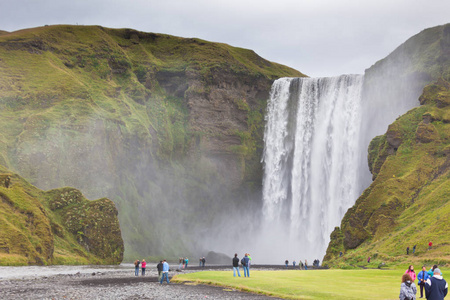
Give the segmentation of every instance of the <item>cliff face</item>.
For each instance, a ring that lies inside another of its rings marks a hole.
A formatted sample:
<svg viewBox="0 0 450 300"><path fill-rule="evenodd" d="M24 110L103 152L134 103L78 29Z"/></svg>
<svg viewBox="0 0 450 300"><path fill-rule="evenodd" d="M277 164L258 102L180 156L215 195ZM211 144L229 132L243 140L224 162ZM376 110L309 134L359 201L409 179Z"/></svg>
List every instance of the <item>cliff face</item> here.
<svg viewBox="0 0 450 300"><path fill-rule="evenodd" d="M384 135L374 138L370 144L368 162L374 180L345 215L340 226L332 234L325 258L326 263L337 266L354 265L366 265L367 256L372 256L372 267L382 262L394 263L411 262L424 263L428 260L438 261L440 265L449 263L446 253L450 250L447 242L449 229L448 215L449 211L450 163L449 87L450 75L450 26L448 25L423 31L400 47L409 55L402 56L403 61L408 60L409 67L415 66L417 72L421 73L423 78L435 79L436 81L425 86L418 101L422 105L412 109L391 124ZM388 63L397 64L398 52L395 53L377 65ZM408 246L412 249L413 245L418 245L414 257L404 255ZM418 89L423 84L410 82L412 89ZM435 245L432 250L426 251L429 240ZM397 77L405 76L405 68ZM339 257L339 251L346 253L343 257Z"/></svg>
<svg viewBox="0 0 450 300"><path fill-rule="evenodd" d="M55 264L117 264L122 261L124 248L117 216L117 211L112 201L107 198L89 202L77 189L65 188L44 192L36 188L17 175L0 166L0 231L0 265L17 265L36 264L40 265Z"/></svg>
<svg viewBox="0 0 450 300"><path fill-rule="evenodd" d="M196 39L185 39L159 34L145 33L127 29L115 30L98 27L64 26L51 26L5 34L0 37L0 124L3 130L0 134L0 163L14 170L42 189L73 186L81 190L90 198L109 196L117 205L127 252L130 258L136 255L177 255L197 247L191 238L181 237L207 234L208 229L221 214L241 204L250 205L253 197L259 193L261 181L261 153L265 102L274 79L286 76L304 76L298 71L266 61L252 51Z"/></svg>

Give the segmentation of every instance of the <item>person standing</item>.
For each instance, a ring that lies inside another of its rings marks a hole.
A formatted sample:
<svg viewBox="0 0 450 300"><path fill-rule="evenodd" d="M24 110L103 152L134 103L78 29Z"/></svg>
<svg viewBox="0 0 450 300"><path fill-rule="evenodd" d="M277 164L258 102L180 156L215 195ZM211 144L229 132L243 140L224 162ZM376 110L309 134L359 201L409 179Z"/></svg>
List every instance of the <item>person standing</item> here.
<svg viewBox="0 0 450 300"><path fill-rule="evenodd" d="M427 271L425 266L423 266L421 271L417 274L418 284L420 287L420 298L423 298L423 292L426 280L430 277Z"/></svg>
<svg viewBox="0 0 450 300"><path fill-rule="evenodd" d="M370 263L371 257L369 255L367 262Z"/></svg>
<svg viewBox="0 0 450 300"><path fill-rule="evenodd" d="M157 264L158 276L158 281L162 280L161 279L163 268L163 261L161 261Z"/></svg>
<svg viewBox="0 0 450 300"><path fill-rule="evenodd" d="M169 265L166 260L163 260L162 267L162 275L160 280L160 284L162 284L164 280L165 277L168 284L169 282L170 284L169 280L169 275L168 277L169 269Z"/></svg>
<svg viewBox="0 0 450 300"><path fill-rule="evenodd" d="M309 269L307 267L307 260L305 258L305 270Z"/></svg>
<svg viewBox="0 0 450 300"><path fill-rule="evenodd" d="M399 299L402 300L415 300L416 298L417 289L412 279L409 275L410 274L405 273L404 275L403 273Z"/></svg>
<svg viewBox="0 0 450 300"><path fill-rule="evenodd" d="M296 263L295 259L293 262L293 267L295 270Z"/></svg>
<svg viewBox="0 0 450 300"><path fill-rule="evenodd" d="M433 276L429 278L425 281L425 288L426 298L429 300L443 300L446 295L447 295L448 291L448 284L443 278L439 268L435 268L433 272Z"/></svg>
<svg viewBox="0 0 450 300"><path fill-rule="evenodd" d="M411 253L415 254L416 246L415 244L413 247L413 252Z"/></svg>
<svg viewBox="0 0 450 300"><path fill-rule="evenodd" d="M408 245L406 249L406 254L409 255L409 249L410 249Z"/></svg>
<svg viewBox="0 0 450 300"><path fill-rule="evenodd" d="M182 268L184 264L184 259L183 258L179 258L179 270L182 270Z"/></svg>
<svg viewBox="0 0 450 300"><path fill-rule="evenodd" d="M185 269L187 269L188 265L188 261L189 261L187 257L186 257L184 261L185 261Z"/></svg>
<svg viewBox="0 0 450 300"><path fill-rule="evenodd" d="M134 262L135 270L135 276L138 276L139 274L139 270L140 262L141 261L137 260Z"/></svg>
<svg viewBox="0 0 450 300"><path fill-rule="evenodd" d="M416 272L415 274L414 268L411 264L405 272L405 274L411 275L410 276L413 282L416 280Z"/></svg>
<svg viewBox="0 0 450 300"><path fill-rule="evenodd" d="M287 269L288 267L289 261L287 260L285 260L285 265Z"/></svg>
<svg viewBox="0 0 450 300"><path fill-rule="evenodd" d="M244 257L241 261L242 265L243 265L244 273L244 277L250 277L249 272L249 259L247 253L246 253Z"/></svg>
<svg viewBox="0 0 450 300"><path fill-rule="evenodd" d="M427 249L430 250L432 249L432 243L431 240L428 244L429 248Z"/></svg>
<svg viewBox="0 0 450 300"><path fill-rule="evenodd" d="M4 181L4 184L6 188L9 188L11 180L11 177L9 176L8 175Z"/></svg>
<svg viewBox="0 0 450 300"><path fill-rule="evenodd" d="M437 267L438 269L438 265L434 264L436 265L433 265L432 267L428 272L429 277L432 277L434 275L434 271ZM443 277L442 271L441 274Z"/></svg>
<svg viewBox="0 0 450 300"><path fill-rule="evenodd" d="M206 261L205 257L204 256L202 259L202 266L204 269Z"/></svg>
<svg viewBox="0 0 450 300"><path fill-rule="evenodd" d="M236 270L238 275L240 277L241 277L239 269L239 258L237 257L237 253L235 253L233 260L232 258L233 272L233 276L236 277Z"/></svg>
<svg viewBox="0 0 450 300"><path fill-rule="evenodd" d="M142 276L145 276L146 264L146 263L145 259L143 259L141 264Z"/></svg>
<svg viewBox="0 0 450 300"><path fill-rule="evenodd" d="M303 268L303 263L300 259L299 263L299 267L301 271Z"/></svg>

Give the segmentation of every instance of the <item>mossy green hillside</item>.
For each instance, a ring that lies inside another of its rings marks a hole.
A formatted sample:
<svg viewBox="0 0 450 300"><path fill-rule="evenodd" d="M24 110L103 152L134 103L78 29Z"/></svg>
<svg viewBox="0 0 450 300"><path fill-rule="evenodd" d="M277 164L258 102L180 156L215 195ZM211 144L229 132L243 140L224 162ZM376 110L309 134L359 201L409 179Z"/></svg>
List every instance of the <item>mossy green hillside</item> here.
<svg viewBox="0 0 450 300"><path fill-rule="evenodd" d="M40 265L59 264L116 264L122 261L124 248L117 216L117 210L110 199L101 199L94 201L89 201L77 190L70 188L57 189L46 192L38 189L30 184L21 177L0 166L0 208L0 265L17 265L36 264ZM9 184L4 185L7 178Z"/></svg>
<svg viewBox="0 0 450 300"><path fill-rule="evenodd" d="M304 75L293 69L265 60L252 51L193 38L188 39L127 29L110 29L97 26L45 26L0 35L0 163L15 171L37 186L46 190L64 186L75 186L90 198L108 197L116 203L119 213L127 256L131 260L144 255L167 255L175 257L197 247L190 238L182 237L206 231L224 211L233 209L238 205L247 205L260 189L262 168L260 163L265 105L273 79L287 76L296 77Z"/></svg>
<svg viewBox="0 0 450 300"><path fill-rule="evenodd" d="M388 265L411 262L417 264L437 263L441 265L449 265L450 246L448 242L450 226L449 218L450 212L450 114L450 93L448 81L441 79L425 87L420 99L422 106L411 110L390 125L386 134L373 140L369 149L369 164L374 175L374 180L343 218L340 228L336 228L332 235L325 259L327 264L335 266L363 266L376 267L383 263ZM427 250L430 240L433 244L432 250ZM366 263L369 256L373 257L371 263ZM406 255L406 247L410 247L410 254ZM412 255L412 248L416 244L416 251ZM341 250L345 255L338 257Z"/></svg>

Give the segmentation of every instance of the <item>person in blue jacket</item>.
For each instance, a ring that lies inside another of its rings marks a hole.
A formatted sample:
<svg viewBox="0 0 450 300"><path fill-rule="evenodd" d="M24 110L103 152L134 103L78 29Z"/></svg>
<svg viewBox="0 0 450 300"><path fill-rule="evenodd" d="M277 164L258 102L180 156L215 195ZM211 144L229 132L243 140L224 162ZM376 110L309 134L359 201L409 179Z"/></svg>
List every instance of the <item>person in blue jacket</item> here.
<svg viewBox="0 0 450 300"><path fill-rule="evenodd" d="M432 267L428 272L429 277L432 277L434 274L434 269L438 268L438 265L434 264L436 265L433 265ZM442 273L441 275L443 275Z"/></svg>
<svg viewBox="0 0 450 300"><path fill-rule="evenodd" d="M162 275L160 280L160 284L162 284L164 280L165 277L168 284L169 282L170 284L169 277L169 271L170 267L166 260L163 260L163 264Z"/></svg>
<svg viewBox="0 0 450 300"><path fill-rule="evenodd" d="M242 266L243 264L244 273L244 277L250 277L249 272L249 260L248 255L246 252L245 255L243 259L241 260Z"/></svg>
<svg viewBox="0 0 450 300"><path fill-rule="evenodd" d="M423 298L423 291L425 284L426 280L430 277L427 271L425 266L423 266L421 271L417 274L418 284L420 287L420 298Z"/></svg>

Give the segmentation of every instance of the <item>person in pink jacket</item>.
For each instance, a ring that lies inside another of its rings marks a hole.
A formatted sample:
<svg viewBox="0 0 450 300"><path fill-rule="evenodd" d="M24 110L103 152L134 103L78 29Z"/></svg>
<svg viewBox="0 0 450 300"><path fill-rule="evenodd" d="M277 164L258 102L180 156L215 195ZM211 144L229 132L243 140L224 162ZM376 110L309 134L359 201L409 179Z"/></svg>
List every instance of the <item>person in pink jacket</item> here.
<svg viewBox="0 0 450 300"><path fill-rule="evenodd" d="M414 268L411 264L406 271L405 274L411 275L410 276L413 282L416 280L416 274L414 270Z"/></svg>
<svg viewBox="0 0 450 300"><path fill-rule="evenodd" d="M144 260L143 258L141 265L142 272L142 276L145 276L146 264L145 258Z"/></svg>

